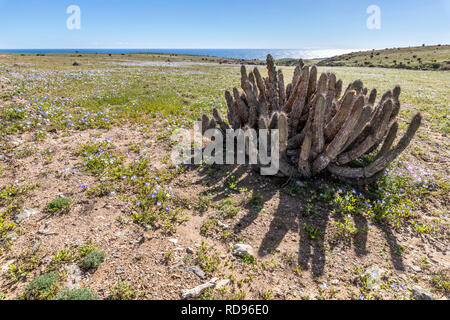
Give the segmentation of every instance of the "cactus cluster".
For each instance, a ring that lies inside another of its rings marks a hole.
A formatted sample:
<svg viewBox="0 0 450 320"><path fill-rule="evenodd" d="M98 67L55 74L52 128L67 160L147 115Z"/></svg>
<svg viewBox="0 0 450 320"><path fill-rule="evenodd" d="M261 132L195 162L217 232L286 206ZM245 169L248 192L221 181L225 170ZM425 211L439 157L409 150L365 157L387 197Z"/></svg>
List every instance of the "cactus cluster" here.
<svg viewBox="0 0 450 320"><path fill-rule="evenodd" d="M244 65L241 69L241 80L242 94L235 87L232 92L226 91L225 96L228 107L227 124L214 108L212 118L202 115L202 131L213 128L225 131L231 127L237 129L278 129L280 144L280 167L278 175L289 177L308 178L325 171L342 180L352 183L362 184L369 183L379 177L387 166L407 147L421 124L422 117L419 113L414 116L404 136L393 146L398 130L397 118L400 108L399 98L401 90L399 86L387 92L377 101L377 89L369 91L360 80L351 83L342 95L343 84L342 80L337 80L334 73L322 73L319 77L316 67L304 66L301 60L294 72L292 82L286 85L281 69L277 71L272 55L267 55L268 78L263 78L257 68L248 74Z"/></svg>

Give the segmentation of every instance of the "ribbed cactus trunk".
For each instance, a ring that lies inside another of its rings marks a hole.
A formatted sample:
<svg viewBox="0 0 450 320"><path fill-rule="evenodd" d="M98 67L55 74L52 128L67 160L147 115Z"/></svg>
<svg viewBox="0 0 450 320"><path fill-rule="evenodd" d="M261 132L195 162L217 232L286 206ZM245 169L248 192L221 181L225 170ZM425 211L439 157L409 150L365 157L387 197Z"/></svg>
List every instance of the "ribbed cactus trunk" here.
<svg viewBox="0 0 450 320"><path fill-rule="evenodd" d="M397 116L400 108L399 96L401 90L398 86L384 94L378 103L376 103L377 92L374 88L370 93L360 80L351 83L342 95L342 81L337 79L333 73L322 73L318 79L317 67L303 66L302 60L295 70L292 82L286 85L281 70L277 72L272 55L267 55L268 78L263 78L256 67L253 72L247 73L245 66L241 66L241 86L244 93L240 94L238 89L234 88L232 93L225 91L225 97L228 108L228 122L233 129L278 129L280 138L280 176L309 178L322 172L329 172L334 176L351 183L368 183L378 178L383 171L409 144L421 124L422 117L419 113L414 116L406 132L394 148L393 146L398 130ZM202 131L217 127L224 132L231 127L220 116L215 108L212 119L205 115L202 118ZM362 167L353 165L354 161L370 154L374 155L371 162Z"/></svg>

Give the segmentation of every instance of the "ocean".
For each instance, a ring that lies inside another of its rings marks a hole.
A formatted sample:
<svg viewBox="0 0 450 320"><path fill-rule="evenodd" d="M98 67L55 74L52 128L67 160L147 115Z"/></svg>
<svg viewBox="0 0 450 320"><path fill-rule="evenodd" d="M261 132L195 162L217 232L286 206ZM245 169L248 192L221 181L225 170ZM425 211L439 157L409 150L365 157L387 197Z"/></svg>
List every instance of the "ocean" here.
<svg viewBox="0 0 450 320"><path fill-rule="evenodd" d="M108 53L115 54L144 52L155 53L168 53L181 54L200 55L226 58L243 59L253 60L251 59L264 60L269 53L276 59L289 58L300 58L304 59L325 58L357 51L362 51L366 49L0 49L0 52L36 53L49 53L53 52L58 53L64 53L77 51L81 53Z"/></svg>

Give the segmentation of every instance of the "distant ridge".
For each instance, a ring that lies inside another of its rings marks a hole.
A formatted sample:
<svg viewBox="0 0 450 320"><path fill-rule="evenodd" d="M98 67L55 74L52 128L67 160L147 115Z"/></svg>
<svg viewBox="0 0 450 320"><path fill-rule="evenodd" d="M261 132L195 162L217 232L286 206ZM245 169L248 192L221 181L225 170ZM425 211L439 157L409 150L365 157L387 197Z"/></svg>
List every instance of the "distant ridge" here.
<svg viewBox="0 0 450 320"><path fill-rule="evenodd" d="M322 60L317 63L318 66L335 66L358 67L373 67L394 68L420 70L450 70L450 45L436 45L432 46L408 47L400 48L396 48L358 52L340 55Z"/></svg>
<svg viewBox="0 0 450 320"><path fill-rule="evenodd" d="M283 59L287 58L296 60L300 58L307 59L325 58L364 49L163 49L145 49L141 48L129 49L113 49L109 48L85 49L57 49L53 48L47 49L0 49L0 52L25 53L98 53L118 54L141 53L160 53L190 55L214 57L229 59L252 60L261 60L265 61L267 54L271 54L276 59Z"/></svg>

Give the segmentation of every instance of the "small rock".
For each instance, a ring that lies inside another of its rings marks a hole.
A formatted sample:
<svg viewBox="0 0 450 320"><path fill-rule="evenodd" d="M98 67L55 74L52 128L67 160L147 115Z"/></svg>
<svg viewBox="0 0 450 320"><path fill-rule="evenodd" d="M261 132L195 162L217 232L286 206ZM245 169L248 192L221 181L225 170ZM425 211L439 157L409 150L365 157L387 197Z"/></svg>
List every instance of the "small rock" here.
<svg viewBox="0 0 450 320"><path fill-rule="evenodd" d="M7 261L5 265L2 266L1 271L2 274L7 272L9 269L10 265L11 265L16 261L14 260L11 260Z"/></svg>
<svg viewBox="0 0 450 320"><path fill-rule="evenodd" d="M174 239L176 238L172 239L169 239L169 243L170 242L174 244L177 244L178 243L178 239Z"/></svg>
<svg viewBox="0 0 450 320"><path fill-rule="evenodd" d="M116 274L121 274L125 273L125 269L124 271L123 267L119 266L116 268Z"/></svg>
<svg viewBox="0 0 450 320"><path fill-rule="evenodd" d="M299 180L296 181L297 186L299 186L301 188L305 187L305 183Z"/></svg>
<svg viewBox="0 0 450 320"><path fill-rule="evenodd" d="M334 285L338 285L339 284L339 280L337 279L335 279L331 281L331 284Z"/></svg>
<svg viewBox="0 0 450 320"><path fill-rule="evenodd" d="M188 247L187 249L186 247L186 252L189 254L194 254L194 250L192 248Z"/></svg>
<svg viewBox="0 0 450 320"><path fill-rule="evenodd" d="M73 289L77 289L81 287L81 281L83 273L77 264L72 264L66 267L67 279L66 284L67 288L71 290Z"/></svg>
<svg viewBox="0 0 450 320"><path fill-rule="evenodd" d="M215 286L215 282L217 282L218 278L213 278L208 282L191 289L184 290L181 295L182 300L183 299L193 299L197 298L206 290Z"/></svg>
<svg viewBox="0 0 450 320"><path fill-rule="evenodd" d="M20 223L26 220L31 216L39 213L39 211L35 209L26 209L14 217L14 222L16 223Z"/></svg>
<svg viewBox="0 0 450 320"><path fill-rule="evenodd" d="M412 289L412 293L415 300L435 300L435 296L429 291L419 286L414 286Z"/></svg>
<svg viewBox="0 0 450 320"><path fill-rule="evenodd" d="M243 256L247 254L247 255L254 256L253 249L250 245L242 244L236 244L234 248L233 254L237 256Z"/></svg>
<svg viewBox="0 0 450 320"><path fill-rule="evenodd" d="M52 231L50 227L51 223L52 222L48 222L50 221L46 222L39 227L38 233L44 235L56 235L57 233Z"/></svg>
<svg viewBox="0 0 450 320"><path fill-rule="evenodd" d="M215 287L216 289L220 289L226 286L230 283L230 280L228 279L222 279L224 280L220 280L216 282Z"/></svg>
<svg viewBox="0 0 450 320"><path fill-rule="evenodd" d="M421 268L414 265L412 265L410 266L411 270L413 270L415 272L421 272L422 271Z"/></svg>
<svg viewBox="0 0 450 320"><path fill-rule="evenodd" d="M123 231L119 231L115 233L115 236L118 237L122 237L127 235L127 233Z"/></svg>
<svg viewBox="0 0 450 320"><path fill-rule="evenodd" d="M368 289L379 290L380 288L382 270L378 267L378 266L374 265L367 269L364 275L367 277L366 284L366 285Z"/></svg>
<svg viewBox="0 0 450 320"><path fill-rule="evenodd" d="M34 244L32 249L32 253L35 254L39 249L42 243L42 241L41 240L37 240Z"/></svg>
<svg viewBox="0 0 450 320"><path fill-rule="evenodd" d="M198 267L192 266L193 267L189 267L185 270L188 272L192 272L197 275L200 279L206 279L206 274L200 269Z"/></svg>
<svg viewBox="0 0 450 320"><path fill-rule="evenodd" d="M223 223L224 222L218 221L217 224L218 226L224 229L228 229L229 227L228 225Z"/></svg>

